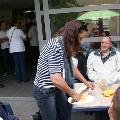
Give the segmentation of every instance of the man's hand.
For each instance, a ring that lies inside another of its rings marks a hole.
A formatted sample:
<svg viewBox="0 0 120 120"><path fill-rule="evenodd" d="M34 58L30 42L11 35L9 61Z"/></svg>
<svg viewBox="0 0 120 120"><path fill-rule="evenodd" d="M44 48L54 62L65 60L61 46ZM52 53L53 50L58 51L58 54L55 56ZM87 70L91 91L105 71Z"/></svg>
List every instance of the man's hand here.
<svg viewBox="0 0 120 120"><path fill-rule="evenodd" d="M70 96L72 97L72 102L78 102L80 99L80 95L78 93L74 92L74 94Z"/></svg>

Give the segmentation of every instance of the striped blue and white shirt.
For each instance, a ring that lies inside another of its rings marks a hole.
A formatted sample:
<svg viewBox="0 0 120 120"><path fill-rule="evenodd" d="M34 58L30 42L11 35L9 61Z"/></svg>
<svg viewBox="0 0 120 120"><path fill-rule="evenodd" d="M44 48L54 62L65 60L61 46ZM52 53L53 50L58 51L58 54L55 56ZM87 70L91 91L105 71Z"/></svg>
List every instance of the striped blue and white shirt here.
<svg viewBox="0 0 120 120"><path fill-rule="evenodd" d="M37 71L34 83L34 85L40 88L46 88L55 87L52 82L52 80L50 78L50 74L59 73L61 73L63 75L64 64L64 60L63 51L61 44L58 41L58 40L63 38L62 35L61 37L57 37L53 39L50 39L45 45L42 50L38 60Z"/></svg>

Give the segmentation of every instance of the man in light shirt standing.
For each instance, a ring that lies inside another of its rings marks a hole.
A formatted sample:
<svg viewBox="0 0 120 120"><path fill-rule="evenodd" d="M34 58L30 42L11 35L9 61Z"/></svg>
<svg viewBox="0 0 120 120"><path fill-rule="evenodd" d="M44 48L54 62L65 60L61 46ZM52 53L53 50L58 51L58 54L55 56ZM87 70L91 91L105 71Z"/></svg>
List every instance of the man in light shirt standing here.
<svg viewBox="0 0 120 120"><path fill-rule="evenodd" d="M15 70L16 74L17 83L21 83L22 81L26 82L27 80L26 64L25 59L25 49L24 40L26 39L26 35L24 33L20 28L21 26L21 22L17 20L14 20L13 22L13 26L8 30L7 35L9 39L10 48L9 49L10 53L12 54L15 66Z"/></svg>

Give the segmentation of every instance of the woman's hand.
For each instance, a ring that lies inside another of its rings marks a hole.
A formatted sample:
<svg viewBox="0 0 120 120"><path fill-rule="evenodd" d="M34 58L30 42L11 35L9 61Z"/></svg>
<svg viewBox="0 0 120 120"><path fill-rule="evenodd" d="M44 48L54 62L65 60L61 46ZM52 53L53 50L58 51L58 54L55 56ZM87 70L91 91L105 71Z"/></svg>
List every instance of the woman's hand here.
<svg viewBox="0 0 120 120"><path fill-rule="evenodd" d="M93 82L88 81L84 83L86 84L85 85L90 88L93 89L95 89L95 83Z"/></svg>
<svg viewBox="0 0 120 120"><path fill-rule="evenodd" d="M72 97L72 101L70 102L78 102L80 99L80 95L78 93L74 92L74 94L70 97Z"/></svg>

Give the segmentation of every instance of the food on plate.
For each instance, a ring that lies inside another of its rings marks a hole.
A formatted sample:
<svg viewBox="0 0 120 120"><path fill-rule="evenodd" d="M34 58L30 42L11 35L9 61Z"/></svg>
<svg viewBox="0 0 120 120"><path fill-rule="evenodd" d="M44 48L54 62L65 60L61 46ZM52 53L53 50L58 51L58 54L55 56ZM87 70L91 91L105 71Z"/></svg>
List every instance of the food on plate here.
<svg viewBox="0 0 120 120"><path fill-rule="evenodd" d="M112 97L115 91L112 86L113 85L103 80L101 80L101 82L100 80L98 84L99 86L102 90L102 94L106 97Z"/></svg>
<svg viewBox="0 0 120 120"><path fill-rule="evenodd" d="M107 88L102 91L102 92L105 97L109 97L113 96L113 95L115 91L112 87L105 87Z"/></svg>

